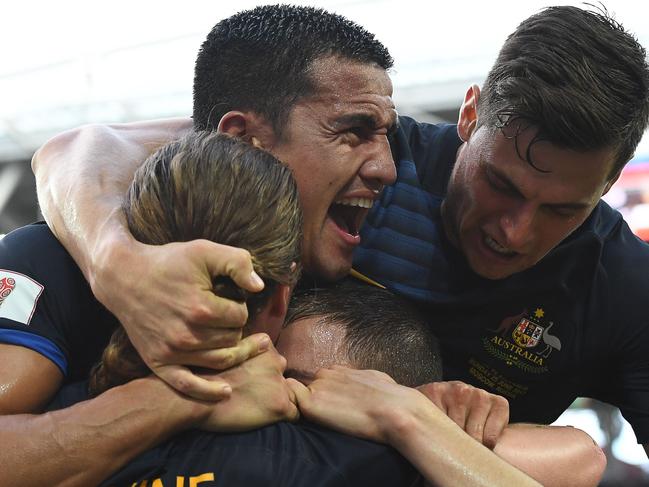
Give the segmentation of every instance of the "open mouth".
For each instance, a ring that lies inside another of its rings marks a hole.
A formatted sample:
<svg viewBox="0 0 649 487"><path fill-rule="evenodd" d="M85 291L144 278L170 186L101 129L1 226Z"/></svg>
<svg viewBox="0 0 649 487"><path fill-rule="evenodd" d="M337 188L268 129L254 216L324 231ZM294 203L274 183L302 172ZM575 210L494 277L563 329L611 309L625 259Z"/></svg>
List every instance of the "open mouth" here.
<svg viewBox="0 0 649 487"><path fill-rule="evenodd" d="M352 236L358 236L360 228L369 209L373 205L373 200L365 198L350 198L335 201L329 209L328 214L329 216L340 230Z"/></svg>
<svg viewBox="0 0 649 487"><path fill-rule="evenodd" d="M517 252L511 250L501 245L495 240L489 236L485 234L483 241L486 247L497 254L504 258L511 258L517 255Z"/></svg>

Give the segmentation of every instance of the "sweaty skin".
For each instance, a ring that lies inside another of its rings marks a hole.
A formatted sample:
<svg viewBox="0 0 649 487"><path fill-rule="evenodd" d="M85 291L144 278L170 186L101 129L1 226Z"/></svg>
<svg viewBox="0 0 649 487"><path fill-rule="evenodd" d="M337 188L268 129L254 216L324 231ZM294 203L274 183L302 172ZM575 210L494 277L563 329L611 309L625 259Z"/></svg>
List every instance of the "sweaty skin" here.
<svg viewBox="0 0 649 487"><path fill-rule="evenodd" d="M459 149L442 209L442 216L447 234L454 245L460 248L472 269L478 274L489 279L501 279L530 268L584 222L602 197L616 180L618 175L611 176L615 153L609 149L585 152L563 149L544 141L533 143L530 153L534 166L520 156L526 154L530 143L536 133L536 128L517 122L502 130L479 125L476 108L481 92L475 84L467 92L458 123L458 133L465 142Z"/></svg>
<svg viewBox="0 0 649 487"><path fill-rule="evenodd" d="M277 343L277 349L288 360L286 375L301 382L291 381L302 414L309 419L345 433L389 444L398 449L434 485L502 485L519 485L515 479L518 474L510 465L515 467L547 487L594 487L601 480L606 464L606 456L586 432L570 427L551 427L527 424L508 425L499 418L504 404L505 414L509 411L505 399L469 385L458 382L435 382L413 389L397 384L387 375L376 371L350 369L362 367L349 361L345 345L346 327L328 317L311 316L299 319L285 326ZM473 415L466 416L470 409L484 409L484 416L480 428L494 429L493 454L479 444L486 443L483 437L472 432ZM509 463L503 470L502 479L496 474L503 466L501 459Z"/></svg>
<svg viewBox="0 0 649 487"><path fill-rule="evenodd" d="M62 410L39 414L7 414L0 416L0 443L4 446L0 451L0 487L58 485L69 487L84 487L96 485L136 456L177 433L190 428L197 428L217 432L242 431L259 427L282 420L296 420L298 415L294 397L283 376L286 362L271 345L269 350L220 375L218 380L225 380L233 389L228 398L217 403L197 401L180 394L153 375L110 389L97 397ZM36 411L36 406L24 406ZM209 380L217 376L205 376Z"/></svg>

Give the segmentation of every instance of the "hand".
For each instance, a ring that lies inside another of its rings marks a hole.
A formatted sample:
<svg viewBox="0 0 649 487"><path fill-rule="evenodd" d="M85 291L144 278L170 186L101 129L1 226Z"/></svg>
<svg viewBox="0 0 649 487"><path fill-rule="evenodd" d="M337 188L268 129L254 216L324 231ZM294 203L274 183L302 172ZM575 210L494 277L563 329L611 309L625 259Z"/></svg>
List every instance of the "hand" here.
<svg viewBox="0 0 649 487"><path fill-rule="evenodd" d="M296 421L299 417L295 396L283 375L286 367L286 361L271 344L269 351L254 357L227 371L206 376L207 380L216 377L227 382L232 388L232 396L215 404L209 404L210 413L197 427L211 431L220 432L243 431L262 427L280 421Z"/></svg>
<svg viewBox="0 0 649 487"><path fill-rule="evenodd" d="M472 437L489 448L494 448L500 435L509 422L509 403L504 397L492 394L486 391L459 381L451 381L425 384L417 388L422 393Z"/></svg>
<svg viewBox="0 0 649 487"><path fill-rule="evenodd" d="M122 323L135 347L151 370L172 387L182 393L199 399L216 400L227 396L230 390L225 382L217 378L210 382L193 374L186 366L196 366L224 370L238 364L264 350L269 344L268 338L261 336L241 340L241 330L247 319L246 305L215 296L212 290L212 276L229 276L238 286L253 292L261 291L263 283L254 271L247 251L204 240L190 242L151 246L132 241L131 245L113 245L99 255L103 257L95 263L90 281L95 295Z"/></svg>
<svg viewBox="0 0 649 487"><path fill-rule="evenodd" d="M419 407L431 409L430 402L418 391L398 384L386 374L372 370L358 370L334 365L331 369L322 369L317 372L314 380L307 386L293 379L287 379L295 394L301 414L305 418L346 434L383 443L390 443L391 431L400 431L400 423L408 417L408 413Z"/></svg>

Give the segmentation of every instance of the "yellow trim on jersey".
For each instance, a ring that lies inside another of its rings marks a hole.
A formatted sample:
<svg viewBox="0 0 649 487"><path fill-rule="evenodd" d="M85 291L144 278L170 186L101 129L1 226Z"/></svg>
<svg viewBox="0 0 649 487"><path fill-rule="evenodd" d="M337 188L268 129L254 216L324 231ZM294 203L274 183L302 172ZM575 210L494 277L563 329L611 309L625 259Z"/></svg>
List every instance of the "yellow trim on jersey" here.
<svg viewBox="0 0 649 487"><path fill-rule="evenodd" d="M387 288L386 287L368 277L364 275L352 268L350 271L349 275L353 277L369 284L380 288L385 290Z"/></svg>

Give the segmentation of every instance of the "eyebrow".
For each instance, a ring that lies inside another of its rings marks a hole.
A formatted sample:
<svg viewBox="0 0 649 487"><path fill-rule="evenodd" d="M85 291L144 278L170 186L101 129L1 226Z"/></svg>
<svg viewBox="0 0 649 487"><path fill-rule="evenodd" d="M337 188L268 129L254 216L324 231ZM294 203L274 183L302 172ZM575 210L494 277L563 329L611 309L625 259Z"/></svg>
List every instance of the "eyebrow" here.
<svg viewBox="0 0 649 487"><path fill-rule="evenodd" d="M354 113L340 116L334 120L334 125L338 128L353 126L361 126L373 131L377 130L382 126L378 119L374 115L366 113ZM396 115L388 128L388 134L390 135L398 130L398 118Z"/></svg>
<svg viewBox="0 0 649 487"><path fill-rule="evenodd" d="M484 165L486 171L494 177L498 179L500 183L506 186L507 190L514 194L520 198L525 199L525 195L520 190L508 176L499 170L487 164L483 161L480 162ZM544 206L557 209L580 210L590 207L590 203L584 202L567 202L565 203L546 203Z"/></svg>

